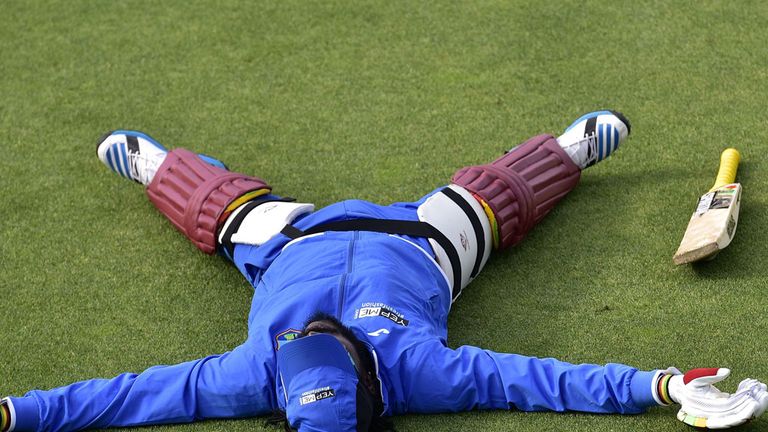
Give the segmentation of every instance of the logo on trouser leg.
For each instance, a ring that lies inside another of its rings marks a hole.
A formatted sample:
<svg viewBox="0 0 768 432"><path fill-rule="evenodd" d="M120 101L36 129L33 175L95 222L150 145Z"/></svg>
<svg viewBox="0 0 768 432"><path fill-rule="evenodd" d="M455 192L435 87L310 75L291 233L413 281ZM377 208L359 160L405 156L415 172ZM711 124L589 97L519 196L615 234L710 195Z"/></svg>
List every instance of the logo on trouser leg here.
<svg viewBox="0 0 768 432"><path fill-rule="evenodd" d="M300 405L304 405L316 402L325 399L335 397L335 392L332 388L328 387L317 389L302 393L300 400Z"/></svg>

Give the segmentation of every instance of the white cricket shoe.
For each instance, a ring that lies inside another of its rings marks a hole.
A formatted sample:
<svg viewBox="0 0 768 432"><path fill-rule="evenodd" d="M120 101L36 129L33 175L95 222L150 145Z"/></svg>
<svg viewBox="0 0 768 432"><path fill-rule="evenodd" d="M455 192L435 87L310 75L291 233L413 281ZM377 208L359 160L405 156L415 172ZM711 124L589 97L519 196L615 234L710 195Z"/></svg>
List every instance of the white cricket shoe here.
<svg viewBox="0 0 768 432"><path fill-rule="evenodd" d="M560 145L568 154L571 158L582 170L606 158L616 150L627 138L630 132L631 126L627 118L621 113L614 111L605 110L588 113L584 115L571 124L557 140Z"/></svg>
<svg viewBox="0 0 768 432"><path fill-rule="evenodd" d="M159 167L165 159L168 150L148 135L139 131L121 130L116 130L107 133L100 138L97 145L97 154L100 160L110 169L119 175L147 186L152 180Z"/></svg>

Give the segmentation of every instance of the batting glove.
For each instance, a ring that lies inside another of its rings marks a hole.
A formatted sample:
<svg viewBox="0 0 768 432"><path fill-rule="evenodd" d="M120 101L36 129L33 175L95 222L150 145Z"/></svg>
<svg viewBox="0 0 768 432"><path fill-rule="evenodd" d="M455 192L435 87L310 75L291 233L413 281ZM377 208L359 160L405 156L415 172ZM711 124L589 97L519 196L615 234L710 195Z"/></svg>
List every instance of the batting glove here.
<svg viewBox="0 0 768 432"><path fill-rule="evenodd" d="M736 392L731 394L720 391L713 385L729 377L730 370L726 368L708 368L694 369L683 374L675 368L670 368L659 378L658 385L659 395L664 396L681 405L677 418L681 421L691 426L712 429L724 429L740 425L763 414L768 407L768 390L767 385L753 379L744 379L739 385Z"/></svg>

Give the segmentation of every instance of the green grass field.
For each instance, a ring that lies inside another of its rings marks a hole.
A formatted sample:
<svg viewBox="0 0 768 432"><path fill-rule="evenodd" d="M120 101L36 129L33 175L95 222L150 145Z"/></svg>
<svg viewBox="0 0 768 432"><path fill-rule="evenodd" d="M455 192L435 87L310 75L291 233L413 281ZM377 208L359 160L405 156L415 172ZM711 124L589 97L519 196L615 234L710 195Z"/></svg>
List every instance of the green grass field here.
<svg viewBox="0 0 768 432"><path fill-rule="evenodd" d="M0 223L0 394L20 395L33 388L45 389L92 377L108 377L158 364L171 364L229 350L244 340L251 289L224 260L201 255L156 212L138 186L109 173L95 157L95 139L108 129L131 128L147 131L166 145L187 147L218 156L233 169L269 179L277 191L321 206L349 197L384 203L411 200L445 182L458 167L490 161L525 138L545 131L556 134L584 112L607 107L624 112L632 121L633 135L618 155L584 173L581 184L517 249L496 256L452 309L449 345L479 345L493 350L592 363L622 362L641 368L728 366L735 372L724 388L731 392L744 376L768 380L767 339L768 172L765 85L768 74L768 3L757 1L477 1L473 2L273 1L1 1L0 6ZM743 161L738 175L745 188L738 233L731 246L712 262L675 268L671 260L699 194L713 182L720 152L727 144L740 148ZM674 409L654 409L642 416L489 412L395 418L400 431L587 431L690 430L674 419ZM153 428L171 431L268 431L261 418ZM765 417L741 430L768 430Z"/></svg>

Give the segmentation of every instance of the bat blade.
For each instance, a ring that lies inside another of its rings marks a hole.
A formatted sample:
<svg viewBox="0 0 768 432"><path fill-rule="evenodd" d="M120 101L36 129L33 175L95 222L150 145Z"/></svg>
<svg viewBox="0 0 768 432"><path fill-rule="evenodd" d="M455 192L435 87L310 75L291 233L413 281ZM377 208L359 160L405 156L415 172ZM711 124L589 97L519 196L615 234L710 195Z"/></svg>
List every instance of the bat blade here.
<svg viewBox="0 0 768 432"><path fill-rule="evenodd" d="M706 259L711 259L721 250L729 245L735 233L738 220L741 197L741 184L735 183L740 157L739 152L733 148L728 148L723 151L720 158L720 165L714 186L705 194L700 197L695 211L691 217L684 236L678 249L673 258L673 262L678 265Z"/></svg>
<svg viewBox="0 0 768 432"><path fill-rule="evenodd" d="M730 244L735 234L738 221L742 186L738 183L728 184L701 196L696 210L690 218L686 231L679 247L673 258L674 263L678 265L711 258Z"/></svg>

